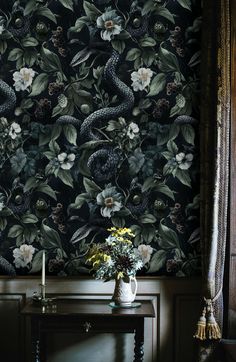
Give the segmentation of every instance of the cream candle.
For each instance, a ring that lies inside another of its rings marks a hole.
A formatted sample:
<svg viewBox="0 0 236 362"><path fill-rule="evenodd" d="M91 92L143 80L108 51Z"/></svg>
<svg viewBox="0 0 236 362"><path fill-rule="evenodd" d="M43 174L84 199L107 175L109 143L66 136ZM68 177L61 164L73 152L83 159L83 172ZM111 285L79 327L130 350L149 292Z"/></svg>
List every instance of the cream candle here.
<svg viewBox="0 0 236 362"><path fill-rule="evenodd" d="M43 287L45 284L45 251L43 251L42 258L42 283L41 283Z"/></svg>

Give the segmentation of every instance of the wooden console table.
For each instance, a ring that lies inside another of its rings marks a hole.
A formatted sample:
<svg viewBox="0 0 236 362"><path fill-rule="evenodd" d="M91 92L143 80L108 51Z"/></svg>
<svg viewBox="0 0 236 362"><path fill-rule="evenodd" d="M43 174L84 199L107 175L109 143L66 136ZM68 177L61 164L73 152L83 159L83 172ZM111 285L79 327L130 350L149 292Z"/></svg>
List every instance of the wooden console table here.
<svg viewBox="0 0 236 362"><path fill-rule="evenodd" d="M74 331L81 333L89 333L90 331L94 333L134 333L134 362L143 362L144 352L143 346L144 342L144 319L155 317L154 307L151 301L141 301L141 306L137 308L110 308L108 300L89 300L67 299L57 299L54 306L48 307L35 306L33 303L27 303L21 311L23 317L30 320L31 328L32 358L30 362L47 362L47 351L46 338L47 334L60 331L65 331L69 332Z"/></svg>

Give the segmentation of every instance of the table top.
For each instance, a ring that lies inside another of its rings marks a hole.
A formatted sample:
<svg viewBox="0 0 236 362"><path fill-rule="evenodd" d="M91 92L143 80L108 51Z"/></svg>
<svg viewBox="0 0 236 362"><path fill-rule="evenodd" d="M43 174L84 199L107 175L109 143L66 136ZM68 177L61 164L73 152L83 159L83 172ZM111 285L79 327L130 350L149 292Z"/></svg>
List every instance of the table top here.
<svg viewBox="0 0 236 362"><path fill-rule="evenodd" d="M134 308L113 308L109 305L110 301L108 300L99 300L77 299L58 299L56 298L54 302L53 306L48 307L44 308L40 306L36 305L31 301L27 303L22 309L21 312L23 315L38 316L44 315L69 316L79 316L81 317L87 315L99 316L130 317L139 318L148 317L155 318L155 313L153 305L151 301L137 301L141 303L140 307Z"/></svg>

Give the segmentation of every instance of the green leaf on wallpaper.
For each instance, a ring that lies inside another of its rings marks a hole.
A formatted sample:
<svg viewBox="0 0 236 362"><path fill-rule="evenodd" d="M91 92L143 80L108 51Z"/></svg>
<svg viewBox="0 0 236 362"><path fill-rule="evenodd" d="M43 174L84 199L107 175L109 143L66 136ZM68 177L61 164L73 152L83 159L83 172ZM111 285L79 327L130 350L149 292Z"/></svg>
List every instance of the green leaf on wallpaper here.
<svg viewBox="0 0 236 362"><path fill-rule="evenodd" d="M145 192L156 186L156 182L152 176L148 177L147 177L144 182L142 188L142 192Z"/></svg>
<svg viewBox="0 0 236 362"><path fill-rule="evenodd" d="M121 54L124 51L125 47L125 42L121 40L112 40L111 43L113 48Z"/></svg>
<svg viewBox="0 0 236 362"><path fill-rule="evenodd" d="M75 26L70 28L69 27L69 32L80 32L87 23L89 23L89 18L87 16L83 16L76 20Z"/></svg>
<svg viewBox="0 0 236 362"><path fill-rule="evenodd" d="M111 221L113 225L114 226L120 228L121 228L125 227L125 223L126 223L124 218L117 217L113 217L112 216Z"/></svg>
<svg viewBox="0 0 236 362"><path fill-rule="evenodd" d="M156 230L154 226L149 225L145 225L142 230L142 234L144 241L148 244L152 242L155 237L156 233Z"/></svg>
<svg viewBox="0 0 236 362"><path fill-rule="evenodd" d="M35 189L36 192L41 192L45 194L46 194L51 197L55 200L57 200L56 193L48 184L42 182L42 183L39 184Z"/></svg>
<svg viewBox="0 0 236 362"><path fill-rule="evenodd" d="M157 9L154 7L154 3L153 0L148 0L147 2L146 0L142 10L142 15L145 15L152 11L154 11Z"/></svg>
<svg viewBox="0 0 236 362"><path fill-rule="evenodd" d="M133 155L128 158L129 167L131 175L134 175L138 173L144 164L145 160L145 157L141 149L142 148L136 148L133 153Z"/></svg>
<svg viewBox="0 0 236 362"><path fill-rule="evenodd" d="M8 237L12 238L16 238L21 235L23 234L24 230L23 226L15 224L16 225L14 225L10 228L8 233Z"/></svg>
<svg viewBox="0 0 236 362"><path fill-rule="evenodd" d="M33 256L32 265L30 270L29 273L35 273L39 272L42 268L42 257L44 250L41 250L39 251Z"/></svg>
<svg viewBox="0 0 236 362"><path fill-rule="evenodd" d="M94 20L93 21L97 19L101 14L102 16L102 12L98 9L97 8L95 5L87 1L84 1L83 3L83 7L86 14L90 19L90 20Z"/></svg>
<svg viewBox="0 0 236 362"><path fill-rule="evenodd" d="M146 224L155 223L156 221L156 217L154 215L147 213L145 214L144 214L139 217L139 221L144 224Z"/></svg>
<svg viewBox="0 0 236 362"><path fill-rule="evenodd" d="M75 232L72 236L70 240L71 243L74 244L78 242L87 237L90 233L96 229L96 226L92 226L88 224L85 224L77 230Z"/></svg>
<svg viewBox="0 0 236 362"><path fill-rule="evenodd" d="M24 11L24 16L26 16L33 12L37 9L36 0L31 0L27 1Z"/></svg>
<svg viewBox="0 0 236 362"><path fill-rule="evenodd" d="M57 248L58 246L61 250L62 248L62 246L60 237L57 231L48 226L43 223L46 221L43 221L40 229L42 236L41 246L45 248L46 249Z"/></svg>
<svg viewBox="0 0 236 362"><path fill-rule="evenodd" d="M9 53L8 58L9 61L15 61L19 59L19 58L23 56L23 52L24 53L22 49L18 48L16 48L12 49Z"/></svg>
<svg viewBox="0 0 236 362"><path fill-rule="evenodd" d="M32 67L35 63L38 58L38 53L36 49L31 47L31 48L29 47L25 49L24 54L24 59L26 64L30 67Z"/></svg>
<svg viewBox="0 0 236 362"><path fill-rule="evenodd" d="M178 2L182 7L191 11L191 0L177 0Z"/></svg>
<svg viewBox="0 0 236 362"><path fill-rule="evenodd" d="M171 153L173 156L177 154L178 152L178 148L175 142L171 140L170 139L167 143L167 148Z"/></svg>
<svg viewBox="0 0 236 362"><path fill-rule="evenodd" d="M158 15L163 17L170 21L171 23L175 24L175 20L173 14L164 6L158 6L156 12Z"/></svg>
<svg viewBox="0 0 236 362"><path fill-rule="evenodd" d="M155 39L154 39L151 37L146 36L142 38L139 42L140 46L143 47L152 47L156 45L156 43Z"/></svg>
<svg viewBox="0 0 236 362"><path fill-rule="evenodd" d="M34 224L38 222L38 217L37 219L36 215L28 213L26 214L25 214L21 217L21 221L25 224Z"/></svg>
<svg viewBox="0 0 236 362"><path fill-rule="evenodd" d="M92 197L96 197L98 193L100 193L102 190L95 182L85 177L84 176L83 183L83 184L87 193Z"/></svg>
<svg viewBox="0 0 236 362"><path fill-rule="evenodd" d="M29 37L31 36L24 38L21 40L21 45L24 47L34 47L38 45L39 43L37 39L33 37Z"/></svg>
<svg viewBox="0 0 236 362"><path fill-rule="evenodd" d="M73 179L69 170L67 170L59 169L58 173L58 177L64 184L73 188Z"/></svg>
<svg viewBox="0 0 236 362"><path fill-rule="evenodd" d="M84 150L82 149L87 150L85 149L91 150L95 148L100 145L104 144L105 142L105 144L111 142L107 140L94 140L92 141L88 141L82 144L79 148L79 150Z"/></svg>
<svg viewBox="0 0 236 362"><path fill-rule="evenodd" d="M157 272L162 268L166 265L165 264L167 256L167 251L163 250L158 250L158 251L154 253L152 257L148 268L147 273L153 273Z"/></svg>
<svg viewBox="0 0 236 362"><path fill-rule="evenodd" d="M13 215L13 211L9 208L5 206L0 212L0 216L5 217L7 217Z"/></svg>
<svg viewBox="0 0 236 362"><path fill-rule="evenodd" d="M160 238L158 242L159 246L165 250L176 248L176 247L180 249L179 240L177 235L175 231L163 224L164 219L162 219L159 225L158 234L159 232Z"/></svg>
<svg viewBox="0 0 236 362"><path fill-rule="evenodd" d="M47 7L46 6L42 6L37 9L35 13L39 16L42 16L47 18L56 24L57 24L57 20L55 16L51 10Z"/></svg>
<svg viewBox="0 0 236 362"><path fill-rule="evenodd" d="M65 124L67 125L63 125L63 131L66 138L68 142L76 146L77 135L77 131L75 127L71 124Z"/></svg>
<svg viewBox="0 0 236 362"><path fill-rule="evenodd" d="M42 46L40 54L46 66L48 71L58 71L62 72L61 62L60 61L58 56L54 53L48 49L43 46Z"/></svg>
<svg viewBox="0 0 236 362"><path fill-rule="evenodd" d="M7 49L7 45L8 46L6 41L4 40L0 40L0 54L4 54Z"/></svg>
<svg viewBox="0 0 236 362"><path fill-rule="evenodd" d="M56 141L52 140L49 143L49 147L50 151L55 155L53 156L57 156L58 155L60 151L60 147L58 143ZM47 152L43 153L46 154L46 153Z"/></svg>
<svg viewBox="0 0 236 362"><path fill-rule="evenodd" d="M142 54L142 59L146 66L149 67L152 65L156 58L156 51L155 53L154 49L145 49Z"/></svg>
<svg viewBox="0 0 236 362"><path fill-rule="evenodd" d="M52 128L51 139L53 140L57 140L61 134L62 130L62 125L55 123Z"/></svg>
<svg viewBox="0 0 236 362"><path fill-rule="evenodd" d="M191 188L191 180L188 170L182 170L178 168L176 171L175 177L178 178L181 183Z"/></svg>
<svg viewBox="0 0 236 362"><path fill-rule="evenodd" d="M163 194L167 196L173 200L175 200L174 192L165 184L163 183L159 183L155 185L155 191L156 191Z"/></svg>
<svg viewBox="0 0 236 362"><path fill-rule="evenodd" d="M49 81L48 79L48 75L45 73L41 73L35 78L33 82L31 94L30 92L29 96L32 97L41 94L47 87Z"/></svg>
<svg viewBox="0 0 236 362"><path fill-rule="evenodd" d="M4 218L0 217L0 229L1 231L5 230L6 226L7 226L7 222L6 218Z"/></svg>
<svg viewBox="0 0 236 362"><path fill-rule="evenodd" d="M192 145L194 145L195 136L195 132L193 127L191 125L187 125L187 124L185 125L181 125L181 131L186 142Z"/></svg>
<svg viewBox="0 0 236 362"><path fill-rule="evenodd" d="M69 209L80 209L85 202L90 198L88 194L89 193L83 193L79 195L78 195L75 200L75 202L69 205Z"/></svg>
<svg viewBox="0 0 236 362"><path fill-rule="evenodd" d="M26 241L30 243L33 243L35 240L38 234L38 229L36 225L32 224L26 224L24 228L24 236Z"/></svg>
<svg viewBox="0 0 236 362"><path fill-rule="evenodd" d="M11 157L10 161L13 173L15 174L19 174L22 170L26 164L27 158L27 157L22 148L20 148L16 150L15 155Z"/></svg>
<svg viewBox="0 0 236 362"><path fill-rule="evenodd" d="M89 59L89 58L92 54L96 53L96 51L87 47L81 50L77 53L76 54L71 61L70 65L73 67L77 66L82 63Z"/></svg>
<svg viewBox="0 0 236 362"><path fill-rule="evenodd" d="M177 58L176 55L171 52L163 47L163 43L161 43L158 53L159 61L159 69L164 72L174 71L175 72L180 72L179 63Z"/></svg>
<svg viewBox="0 0 236 362"><path fill-rule="evenodd" d="M126 59L126 60L130 61L134 61L135 60L139 57L140 57L141 53L141 50L137 48L133 48L131 49L127 52Z"/></svg>
<svg viewBox="0 0 236 362"><path fill-rule="evenodd" d="M66 8L73 11L73 0L59 0L60 3Z"/></svg>
<svg viewBox="0 0 236 362"><path fill-rule="evenodd" d="M154 96L160 93L164 88L166 84L166 75L163 73L158 73L153 79L150 86L150 90L147 96L152 97L150 96Z"/></svg>

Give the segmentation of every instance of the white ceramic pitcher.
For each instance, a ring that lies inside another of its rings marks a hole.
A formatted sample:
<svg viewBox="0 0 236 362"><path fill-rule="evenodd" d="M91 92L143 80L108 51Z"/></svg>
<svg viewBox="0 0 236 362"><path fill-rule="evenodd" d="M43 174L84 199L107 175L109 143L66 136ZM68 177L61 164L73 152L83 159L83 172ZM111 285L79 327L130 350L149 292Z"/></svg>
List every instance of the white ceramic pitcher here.
<svg viewBox="0 0 236 362"><path fill-rule="evenodd" d="M121 278L115 280L115 287L113 295L112 300L115 304L115 305L127 307L127 306L131 306L132 302L135 300L137 289L137 282L135 277L131 276L130 276L125 279ZM134 287L133 289L132 291L132 286Z"/></svg>

